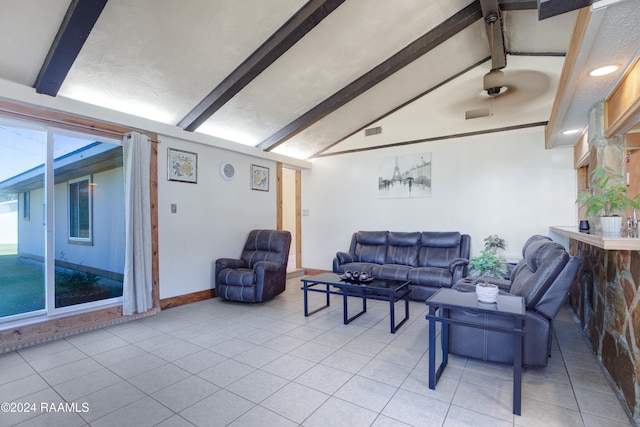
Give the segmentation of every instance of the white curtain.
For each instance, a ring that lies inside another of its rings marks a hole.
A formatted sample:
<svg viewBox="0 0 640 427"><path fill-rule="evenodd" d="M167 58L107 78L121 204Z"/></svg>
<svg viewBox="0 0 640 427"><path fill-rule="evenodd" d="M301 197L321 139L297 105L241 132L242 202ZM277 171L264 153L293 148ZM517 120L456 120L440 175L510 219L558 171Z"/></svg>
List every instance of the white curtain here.
<svg viewBox="0 0 640 427"><path fill-rule="evenodd" d="M144 135L134 132L125 135L123 139L123 164L125 175L125 214L126 248L123 289L123 315L130 315L135 312L142 313L152 308L152 250L150 204L150 159L151 141Z"/></svg>

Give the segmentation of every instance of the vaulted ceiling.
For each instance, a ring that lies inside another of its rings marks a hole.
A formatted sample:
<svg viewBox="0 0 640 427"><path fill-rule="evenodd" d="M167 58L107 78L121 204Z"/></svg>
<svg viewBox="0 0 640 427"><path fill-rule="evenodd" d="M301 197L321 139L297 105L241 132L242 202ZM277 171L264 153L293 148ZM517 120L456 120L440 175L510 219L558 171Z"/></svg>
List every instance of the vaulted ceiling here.
<svg viewBox="0 0 640 427"><path fill-rule="evenodd" d="M38 93L80 101L243 144L300 159L403 142L526 126L538 126L548 120L577 14L572 9L590 1L547 0L543 2L522 0L267 0L26 0L20 1L0 0L0 79L33 88ZM483 76L506 61L503 93L492 99L483 89ZM380 126L381 134L365 140L363 129ZM492 28L489 16L498 18Z"/></svg>

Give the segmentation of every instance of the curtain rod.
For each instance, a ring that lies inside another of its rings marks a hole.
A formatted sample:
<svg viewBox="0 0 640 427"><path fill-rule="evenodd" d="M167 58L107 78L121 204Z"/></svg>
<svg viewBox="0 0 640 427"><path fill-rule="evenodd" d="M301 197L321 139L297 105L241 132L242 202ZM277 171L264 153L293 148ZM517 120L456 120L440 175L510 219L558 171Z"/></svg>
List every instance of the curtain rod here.
<svg viewBox="0 0 640 427"><path fill-rule="evenodd" d="M100 132L117 136L122 137L135 130L131 130L124 133L107 129L98 128L94 126L73 123L62 120L55 119L17 111L0 108L0 112L6 113L9 115L23 117L29 119L34 119L46 123L55 125L56 124ZM160 143L160 141L149 138L151 142Z"/></svg>

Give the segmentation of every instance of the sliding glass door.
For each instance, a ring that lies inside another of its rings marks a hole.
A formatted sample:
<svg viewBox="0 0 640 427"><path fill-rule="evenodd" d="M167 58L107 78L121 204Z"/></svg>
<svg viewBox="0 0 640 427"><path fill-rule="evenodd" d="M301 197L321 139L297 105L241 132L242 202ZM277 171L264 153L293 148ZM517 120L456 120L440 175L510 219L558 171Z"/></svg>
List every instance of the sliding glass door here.
<svg viewBox="0 0 640 427"><path fill-rule="evenodd" d="M43 202L45 193L43 175L36 172L46 161L47 134L45 128L31 127L23 127L0 123L0 293L0 320L29 313L45 313L45 240L44 227L45 215Z"/></svg>
<svg viewBox="0 0 640 427"><path fill-rule="evenodd" d="M119 141L51 129L31 130L9 125L0 127L0 200L16 208L9 214L0 214L0 261L13 268L0 267L0 290L4 295L0 308L0 322L61 312L88 309L121 299L124 264L124 184L122 164L122 148Z"/></svg>

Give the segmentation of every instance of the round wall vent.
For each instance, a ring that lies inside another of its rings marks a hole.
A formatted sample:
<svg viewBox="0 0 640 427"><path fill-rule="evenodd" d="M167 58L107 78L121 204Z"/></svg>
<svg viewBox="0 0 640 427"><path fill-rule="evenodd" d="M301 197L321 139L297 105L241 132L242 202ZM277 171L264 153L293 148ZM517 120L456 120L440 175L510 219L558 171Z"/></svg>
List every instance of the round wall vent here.
<svg viewBox="0 0 640 427"><path fill-rule="evenodd" d="M228 180L232 180L235 176L235 168L232 163L227 162L223 162L220 167L220 173L223 179Z"/></svg>

